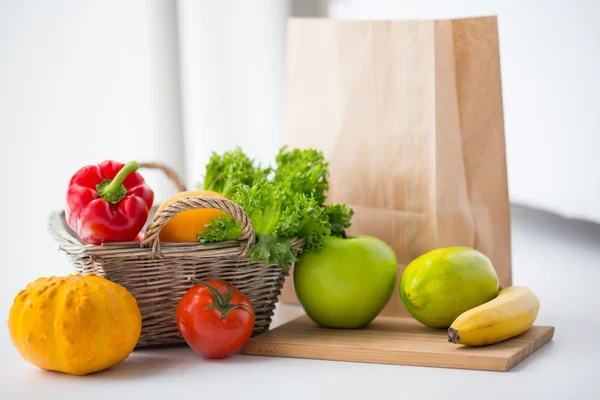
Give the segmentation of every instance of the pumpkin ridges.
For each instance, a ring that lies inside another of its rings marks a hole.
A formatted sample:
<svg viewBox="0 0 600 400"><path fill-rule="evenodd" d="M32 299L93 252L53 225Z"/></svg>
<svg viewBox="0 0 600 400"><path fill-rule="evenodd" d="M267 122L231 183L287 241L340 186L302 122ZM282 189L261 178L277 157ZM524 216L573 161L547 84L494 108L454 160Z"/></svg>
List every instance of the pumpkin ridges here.
<svg viewBox="0 0 600 400"><path fill-rule="evenodd" d="M49 279L44 282L45 291L40 296L38 308L39 314L38 313L39 322L45 332L41 338L48 343L55 343L56 341L55 329L56 313L55 301L57 292L56 285L58 281L56 280ZM57 351L57 346L52 346L49 356L49 364L53 366L56 365L58 356ZM40 342L39 346L44 346Z"/></svg>
<svg viewBox="0 0 600 400"><path fill-rule="evenodd" d="M54 327L55 331L55 339L56 341L60 340L63 344L63 346L54 346L56 355L59 361L59 365L58 370L68 370L69 366L67 364L67 353L69 346L68 338L69 336L68 331L73 328L69 323L65 321L65 313L68 313L69 308L72 306L72 283L61 279L61 281L59 292L55 300L55 306L59 312L55 313L55 323Z"/></svg>
<svg viewBox="0 0 600 400"><path fill-rule="evenodd" d="M15 297L9 318L9 330L13 344L24 359L41 368L82 375L94 372L116 365L126 359L137 343L141 330L130 332L126 329L128 324L136 325L141 322L141 315L134 297L124 288L101 277L73 275L63 278L41 278L31 283ZM123 332L122 339L117 347L111 344L111 331L117 327ZM118 307L114 310L110 310L109 305L114 302Z"/></svg>
<svg viewBox="0 0 600 400"><path fill-rule="evenodd" d="M30 320L37 321L36 314L38 310L37 309L36 302L38 290L42 283L43 279L38 279L27 286L26 292L28 295L26 303L21 305L21 311L18 315L17 319L14 322L19 333L22 328L23 321ZM25 347L24 354L23 353L24 358L31 362L43 362L43 360L37 360L35 356L35 349L37 341L35 329L33 332L29 332L25 335L17 334L16 339L19 344ZM18 303L13 306L18 306Z"/></svg>
<svg viewBox="0 0 600 400"><path fill-rule="evenodd" d="M102 337L103 346L108 349L117 349L125 357L119 357L111 360L111 365L117 365L123 361L129 354L129 352L125 351L123 344L127 342L126 332L122 332L121 327L124 323L120 319L115 317L117 312L111 312L111 303L117 303L117 311L122 311L126 307L122 307L123 297L119 296L113 296L113 292L106 286L100 283L97 286L98 297L97 295L95 307L96 306L100 312L99 318L110 328L109 334ZM117 347L113 342L113 338L115 335L115 330L119 330L120 342ZM95 366L99 370L105 369L109 365L99 364ZM100 302L100 296L104 298Z"/></svg>

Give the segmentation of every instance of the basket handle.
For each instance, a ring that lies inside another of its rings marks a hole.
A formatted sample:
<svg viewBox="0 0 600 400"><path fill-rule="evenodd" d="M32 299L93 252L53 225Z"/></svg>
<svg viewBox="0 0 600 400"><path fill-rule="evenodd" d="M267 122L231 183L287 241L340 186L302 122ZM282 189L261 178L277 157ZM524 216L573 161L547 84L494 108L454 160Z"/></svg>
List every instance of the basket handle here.
<svg viewBox="0 0 600 400"><path fill-rule="evenodd" d="M241 235L236 239L239 241L247 241L243 247L242 255L254 244L255 240L254 231L249 217L243 209L237 204L230 200L221 197L201 196L190 196L181 198L171 203L155 215L152 221L146 230L145 237L141 243L141 247L152 247L152 256L155 258L162 258L159 236L160 230L175 216L183 211L196 209L209 208L221 210L230 214L239 224L242 230Z"/></svg>
<svg viewBox="0 0 600 400"><path fill-rule="evenodd" d="M155 162L140 162L139 164L140 168L157 169L162 171L175 185L180 192L187 191L183 180L180 174L179 174L173 169L161 163Z"/></svg>

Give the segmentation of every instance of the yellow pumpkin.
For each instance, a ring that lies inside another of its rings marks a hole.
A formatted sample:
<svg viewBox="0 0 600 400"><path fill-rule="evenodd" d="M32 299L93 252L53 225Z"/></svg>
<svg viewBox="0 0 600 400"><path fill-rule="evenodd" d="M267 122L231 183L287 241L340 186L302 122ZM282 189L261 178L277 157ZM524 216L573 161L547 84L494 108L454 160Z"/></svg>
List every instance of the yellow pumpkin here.
<svg viewBox="0 0 600 400"><path fill-rule="evenodd" d="M105 369L118 364L125 360L137 344L141 331L141 314L135 298L124 287L98 276L90 275L70 275L66 277L39 278L17 294L11 308L8 322L10 335L13 344L25 360L43 369L63 372L78 375L84 375Z"/></svg>

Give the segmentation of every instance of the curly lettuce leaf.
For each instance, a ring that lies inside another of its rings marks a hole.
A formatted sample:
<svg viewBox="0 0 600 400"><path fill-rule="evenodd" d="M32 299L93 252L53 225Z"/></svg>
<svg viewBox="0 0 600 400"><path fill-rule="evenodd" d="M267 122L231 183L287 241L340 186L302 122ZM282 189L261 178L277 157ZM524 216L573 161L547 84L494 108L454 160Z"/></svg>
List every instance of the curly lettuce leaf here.
<svg viewBox="0 0 600 400"><path fill-rule="evenodd" d="M209 224L205 225L206 229L197 235L197 240L201 243L212 243L224 241L233 240L240 236L242 232L242 230L237 221L232 217L223 212L218 218L212 218Z"/></svg>
<svg viewBox="0 0 600 400"><path fill-rule="evenodd" d="M299 237L305 239L305 247L304 251L308 252L320 250L323 246L324 238L330 234L330 225L327 218L322 209L314 198L309 197L305 194L295 193L287 196L286 201L286 206L277 227L277 235L283 237Z"/></svg>
<svg viewBox="0 0 600 400"><path fill-rule="evenodd" d="M266 265L277 264L279 268L286 269L297 260L294 250L289 239L285 238L278 238L272 235L256 234L257 242L249 251L252 262L261 261Z"/></svg>
<svg viewBox="0 0 600 400"><path fill-rule="evenodd" d="M214 152L207 165L203 182L197 185L197 189L209 190L217 192L230 199L234 196L240 186L244 185L251 186L258 182L266 180L271 171L271 168L263 168L252 159L249 158L239 147L235 150L230 152L226 152L221 155Z"/></svg>
<svg viewBox="0 0 600 400"><path fill-rule="evenodd" d="M301 193L314 198L319 206L322 206L326 198L326 193L329 187L328 179L329 175L328 165L321 151L313 149L298 149L288 150L286 146L280 149L276 159L276 165L274 181L286 185L290 193Z"/></svg>
<svg viewBox="0 0 600 400"><path fill-rule="evenodd" d="M298 237L305 239L304 252L318 251L323 248L324 238L331 235L344 237L345 229L349 227L353 210L342 204L324 206L324 202L329 185L328 180L329 175L328 166L322 153L314 149L301 150L297 149L289 150L284 146L277 156L274 176L270 178L271 169L262 169L244 154L240 149L220 155L214 154L208 164L204 181L201 188L218 192L233 200L249 215L256 237L256 242L249 252L253 261L261 261L268 265L275 263L282 268L287 268L298 258L291 245L291 239ZM198 235L198 241L204 243L236 239L241 233L241 228L233 218L222 215L209 223L206 230Z"/></svg>
<svg viewBox="0 0 600 400"><path fill-rule="evenodd" d="M269 235L274 232L279 222L283 206L285 195L281 188L269 182L257 182L253 187L245 186L241 186L234 196L233 201L239 205L249 216L256 234L264 234Z"/></svg>
<svg viewBox="0 0 600 400"><path fill-rule="evenodd" d="M287 268L297 259L289 239L296 237L304 238L306 243L306 251L314 251L322 248L324 238L330 234L329 223L325 214L314 198L302 193L293 193L289 191L289 185L266 182L257 182L253 187L241 186L235 195L233 201L240 205L249 216L253 226L257 241L250 251L253 261L261 260L267 265L275 262L282 268ZM227 224L223 221L214 221L205 235L216 239L226 236Z"/></svg>
<svg viewBox="0 0 600 400"><path fill-rule="evenodd" d="M351 226L351 219L354 214L354 210L345 204L336 204L332 205L326 205L324 208L324 213L330 225L331 232L331 236L345 237L345 230Z"/></svg>

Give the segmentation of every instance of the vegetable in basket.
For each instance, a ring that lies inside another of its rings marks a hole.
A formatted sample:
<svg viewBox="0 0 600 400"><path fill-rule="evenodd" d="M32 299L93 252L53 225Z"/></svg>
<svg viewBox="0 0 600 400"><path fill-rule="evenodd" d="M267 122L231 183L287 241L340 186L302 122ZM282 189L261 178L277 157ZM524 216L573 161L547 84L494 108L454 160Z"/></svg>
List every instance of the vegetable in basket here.
<svg viewBox="0 0 600 400"><path fill-rule="evenodd" d="M318 251L322 248L324 239L332 234L337 236L342 234L343 229L348 228L353 211L345 205L324 205L328 183L328 165L321 152L313 149L300 150L296 149L289 151L284 146L277 155L274 176L265 175L265 170L255 165L239 150L219 156L215 155L208 164L204 187L226 187L231 200L240 205L249 216L256 234L257 242L249 251L253 261L262 261L267 265L275 263L282 268L288 268L297 258L291 244L291 239L296 237L305 239L304 252ZM238 233L237 222L231 217L221 216L210 222L205 230L198 234L198 240L203 243L224 241L232 238L232 233ZM236 171L230 174L220 172L223 171ZM251 186L240 182L252 182ZM244 168L233 167L244 164ZM251 176L246 180L244 174Z"/></svg>
<svg viewBox="0 0 600 400"><path fill-rule="evenodd" d="M253 226L257 242L249 251L253 261L261 260L268 265L275 263L280 267L284 268L297 260L290 239L294 237L301 237L306 239L306 251L316 250L322 247L323 238L330 234L329 223L315 200L302 194L289 192L285 186L281 184L268 182L261 182L252 187L242 186L234 196L233 201L240 205L249 216ZM230 230L238 223L230 217L220 217L209 224L208 229L197 236L200 242L215 242L228 239Z"/></svg>
<svg viewBox="0 0 600 400"><path fill-rule="evenodd" d="M99 244L107 242L132 241L139 234L147 220L154 200L154 192L147 184L141 174L137 171L140 165L134 161L124 164L112 160L108 160L96 165L89 165L78 170L70 180L66 195L65 215L67 223L79 236L83 242L90 244Z"/></svg>
<svg viewBox="0 0 600 400"><path fill-rule="evenodd" d="M226 152L220 156L214 152L206 167L206 171L203 182L197 185L197 189L208 190L222 194L226 198L231 199L240 185L252 186L258 182L265 181L271 171L270 167L263 169L252 160L238 148L232 152Z"/></svg>
<svg viewBox="0 0 600 400"><path fill-rule="evenodd" d="M326 199L326 193L329 187L328 179L329 175L328 165L322 153L314 149L304 149L306 150L295 149L288 151L287 147L283 147L279 152L276 158L276 167L274 179L275 182L285 184L290 193L300 193L313 198L319 206L323 206Z"/></svg>

